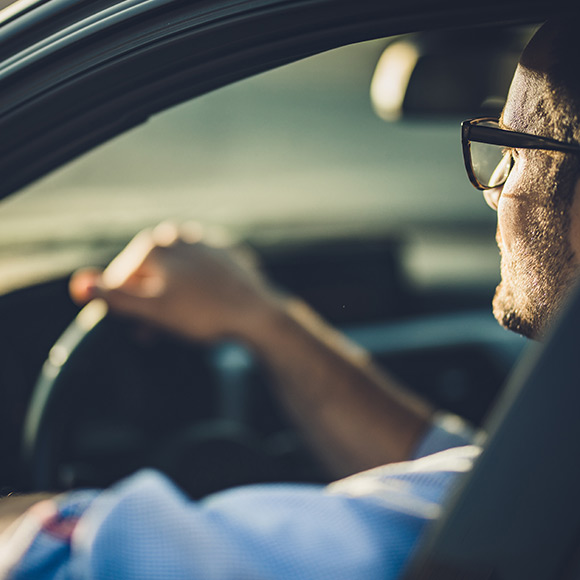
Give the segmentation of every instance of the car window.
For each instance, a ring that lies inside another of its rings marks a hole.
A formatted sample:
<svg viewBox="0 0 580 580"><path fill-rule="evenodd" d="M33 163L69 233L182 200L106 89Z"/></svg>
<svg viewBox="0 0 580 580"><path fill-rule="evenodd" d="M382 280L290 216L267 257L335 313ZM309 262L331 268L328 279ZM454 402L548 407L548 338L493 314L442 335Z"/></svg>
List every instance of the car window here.
<svg viewBox="0 0 580 580"><path fill-rule="evenodd" d="M389 123L377 118L369 100L369 83L385 42L374 41L332 51L232 85L159 114L145 124L82 157L2 203L0 210L0 260L4 291L61 274L88 263L105 263L136 230L164 219L194 219L223 228L233 235L265 244L276 244L313 238L391 236L404 240L403 256L406 273L417 285L458 284L494 284L499 262L493 239L494 215L466 179L462 165L459 138L459 118L415 118Z"/></svg>

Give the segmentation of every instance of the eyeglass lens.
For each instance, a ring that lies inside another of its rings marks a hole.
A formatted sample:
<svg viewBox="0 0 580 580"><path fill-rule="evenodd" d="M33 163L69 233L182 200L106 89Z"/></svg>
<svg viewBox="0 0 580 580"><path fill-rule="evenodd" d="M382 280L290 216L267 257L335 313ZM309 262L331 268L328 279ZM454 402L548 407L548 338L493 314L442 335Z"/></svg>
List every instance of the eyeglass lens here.
<svg viewBox="0 0 580 580"><path fill-rule="evenodd" d="M476 142L472 141L470 144L471 158L474 175L481 185L487 188L497 187L503 184L507 179L512 166L512 155L511 150L502 146Z"/></svg>

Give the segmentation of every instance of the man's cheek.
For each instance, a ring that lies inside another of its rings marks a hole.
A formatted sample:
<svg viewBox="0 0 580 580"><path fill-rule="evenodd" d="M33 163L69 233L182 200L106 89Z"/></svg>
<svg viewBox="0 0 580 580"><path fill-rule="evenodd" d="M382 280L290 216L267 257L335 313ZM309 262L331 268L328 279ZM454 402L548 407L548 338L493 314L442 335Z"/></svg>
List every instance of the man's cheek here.
<svg viewBox="0 0 580 580"><path fill-rule="evenodd" d="M516 194L508 193L506 195L502 194L498 207L498 223L497 240L503 257L507 258L512 255L516 247L521 241L522 234L526 231L524 225L527 221L527 209L521 197Z"/></svg>
<svg viewBox="0 0 580 580"><path fill-rule="evenodd" d="M576 181L574 189L574 195L572 204L570 210L570 246L573 252L575 263L580 265L580 179Z"/></svg>
<svg viewBox="0 0 580 580"><path fill-rule="evenodd" d="M501 249L507 256L522 252L532 241L537 232L539 224L545 218L546 206L540 200L538 182L534 182L526 171L527 162L520 158L504 187L498 205L498 237L501 242Z"/></svg>

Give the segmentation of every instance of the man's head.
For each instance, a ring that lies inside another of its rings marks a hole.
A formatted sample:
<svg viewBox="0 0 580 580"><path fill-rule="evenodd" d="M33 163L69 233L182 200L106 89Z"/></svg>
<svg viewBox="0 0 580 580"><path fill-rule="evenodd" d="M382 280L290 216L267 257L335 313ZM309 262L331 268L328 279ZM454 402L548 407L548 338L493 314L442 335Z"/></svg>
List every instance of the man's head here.
<svg viewBox="0 0 580 580"><path fill-rule="evenodd" d="M513 152L513 167L506 182L500 187L487 191L486 200L498 213L497 240L501 254L501 280L493 300L494 315L507 328L531 337L540 336L558 309L580 271L580 155L566 152L515 148ZM580 143L580 51L574 19L564 18L544 25L526 48L514 77L501 122L505 129L548 137L566 142Z"/></svg>

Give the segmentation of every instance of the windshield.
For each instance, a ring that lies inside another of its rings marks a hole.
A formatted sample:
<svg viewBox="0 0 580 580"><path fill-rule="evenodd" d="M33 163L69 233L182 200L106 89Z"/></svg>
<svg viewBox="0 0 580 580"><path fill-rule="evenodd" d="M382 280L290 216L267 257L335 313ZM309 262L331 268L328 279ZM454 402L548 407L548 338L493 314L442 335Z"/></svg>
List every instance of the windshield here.
<svg viewBox="0 0 580 580"><path fill-rule="evenodd" d="M343 48L240 82L162 113L140 127L95 150L2 203L0 210L0 264L4 291L61 275L83 265L105 263L137 230L165 219L193 219L222 228L234 236L267 246L328 237L390 236L404 241L404 263L410 277L418 284L435 284L444 279L464 283L495 282L498 270L498 257L493 238L495 216L467 181L462 164L459 140L459 118L442 120L418 119L387 123L373 113L369 97L370 78L386 42L377 41Z"/></svg>

